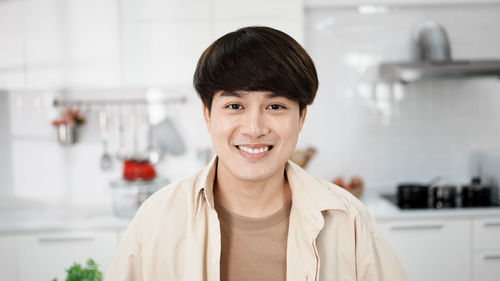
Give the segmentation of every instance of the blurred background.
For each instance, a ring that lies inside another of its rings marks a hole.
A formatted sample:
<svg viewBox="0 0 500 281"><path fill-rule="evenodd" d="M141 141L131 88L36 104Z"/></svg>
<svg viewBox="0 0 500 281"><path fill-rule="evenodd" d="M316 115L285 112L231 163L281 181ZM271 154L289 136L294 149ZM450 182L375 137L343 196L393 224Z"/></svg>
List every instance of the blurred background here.
<svg viewBox="0 0 500 281"><path fill-rule="evenodd" d="M316 63L320 85L314 104L310 106L294 159L312 174L342 186L360 198L373 214L413 280L500 280L500 212L497 187L500 174L500 1L444 0L376 0L372 1L314 0L237 1L217 0L0 0L0 272L3 280L65 280L65 268L92 258L106 271L126 226L142 201L163 185L190 175L202 168L213 155L202 117L201 103L192 86L192 77L198 58L207 46L222 35L248 25L266 25L285 31L304 46Z"/></svg>

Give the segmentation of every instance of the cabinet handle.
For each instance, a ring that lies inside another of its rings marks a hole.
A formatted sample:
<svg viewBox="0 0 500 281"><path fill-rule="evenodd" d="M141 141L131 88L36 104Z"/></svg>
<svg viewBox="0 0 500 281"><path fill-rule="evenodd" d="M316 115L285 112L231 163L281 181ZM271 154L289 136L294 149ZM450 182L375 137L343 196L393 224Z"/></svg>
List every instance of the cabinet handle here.
<svg viewBox="0 0 500 281"><path fill-rule="evenodd" d="M46 236L38 237L38 241L41 243L54 242L75 241L82 241L80 242L87 241L91 241L95 240L95 236L82 234L76 234L74 235L60 235Z"/></svg>
<svg viewBox="0 0 500 281"><path fill-rule="evenodd" d="M496 259L500 259L500 254L487 254L483 256L483 259L487 260Z"/></svg>
<svg viewBox="0 0 500 281"><path fill-rule="evenodd" d="M391 226L391 229L394 230L403 230L422 229L440 229L444 227L444 224L442 223L425 223L421 224L407 224L395 225Z"/></svg>
<svg viewBox="0 0 500 281"><path fill-rule="evenodd" d="M490 222L485 222L484 225L486 227L495 227L500 226L500 221L488 221Z"/></svg>

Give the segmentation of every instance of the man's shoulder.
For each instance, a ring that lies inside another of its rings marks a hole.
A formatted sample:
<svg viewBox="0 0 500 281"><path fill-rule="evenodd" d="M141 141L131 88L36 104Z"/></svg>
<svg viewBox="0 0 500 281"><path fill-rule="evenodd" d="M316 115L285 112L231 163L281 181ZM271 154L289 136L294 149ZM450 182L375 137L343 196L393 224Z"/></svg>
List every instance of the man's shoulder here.
<svg viewBox="0 0 500 281"><path fill-rule="evenodd" d="M142 213L149 213L153 212L156 214L160 214L164 215L170 213L188 211L189 206L194 203L196 196L197 183L198 183L200 172L199 172L191 176L178 180L167 185L151 195L148 199L145 200L141 206Z"/></svg>
<svg viewBox="0 0 500 281"><path fill-rule="evenodd" d="M352 214L356 214L365 209L362 203L356 197L346 190L334 184L319 177L313 175L299 167L292 164L289 171L294 173L293 179L303 186L305 191L310 194L311 198L322 211L337 210L345 211Z"/></svg>
<svg viewBox="0 0 500 281"><path fill-rule="evenodd" d="M360 200L348 191L341 187L319 178L316 179L320 184L310 187L313 189L322 189L323 192L319 193L323 198L321 200L335 202L334 206L341 206L337 208L326 209L323 211L325 220L325 226L331 225L329 221L334 220L338 221L339 217L339 210L342 210L343 223L348 225L351 224L365 227L373 237L377 236L379 231L373 218L368 210Z"/></svg>
<svg viewBox="0 0 500 281"><path fill-rule="evenodd" d="M329 195L324 197L327 200L339 202L344 207L346 211L352 215L359 215L360 212L365 212L366 209L359 199L351 193L345 189L339 186L327 181L323 179L318 178L318 182L321 182L315 187L323 189L322 195L327 194Z"/></svg>

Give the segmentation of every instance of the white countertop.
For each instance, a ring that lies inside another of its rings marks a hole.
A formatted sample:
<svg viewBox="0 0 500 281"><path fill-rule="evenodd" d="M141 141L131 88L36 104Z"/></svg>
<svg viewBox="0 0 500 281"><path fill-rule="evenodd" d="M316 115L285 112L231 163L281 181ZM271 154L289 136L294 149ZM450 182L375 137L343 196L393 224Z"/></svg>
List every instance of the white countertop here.
<svg viewBox="0 0 500 281"><path fill-rule="evenodd" d="M114 216L111 206L100 205L69 206L42 204L41 203L17 199L11 199L7 200L0 200L0 235L31 233L35 232L95 230L125 230L131 219ZM478 218L492 216L500 216L500 207L484 208L435 209L413 210L401 210L387 200L377 195L366 195L360 199L378 222L385 222L393 220L424 219L433 220L458 218L456 219L473 218Z"/></svg>
<svg viewBox="0 0 500 281"><path fill-rule="evenodd" d="M463 208L437 209L432 208L426 209L400 209L388 200L378 195L361 198L361 200L377 221L380 222L391 220L425 219L448 219L455 218L459 219L468 218L478 218L492 216L500 216L500 207L485 207Z"/></svg>
<svg viewBox="0 0 500 281"><path fill-rule="evenodd" d="M104 205L67 205L45 204L40 202L14 198L3 198L0 201L0 234L15 234L39 232L82 230L121 230L125 229L131 219L115 217L110 206Z"/></svg>

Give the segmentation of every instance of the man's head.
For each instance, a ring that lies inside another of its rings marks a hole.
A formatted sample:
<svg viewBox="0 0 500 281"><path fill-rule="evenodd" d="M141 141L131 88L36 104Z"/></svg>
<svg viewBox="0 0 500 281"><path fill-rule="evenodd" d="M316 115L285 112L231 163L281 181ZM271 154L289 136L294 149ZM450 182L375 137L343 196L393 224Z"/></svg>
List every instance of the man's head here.
<svg viewBox="0 0 500 281"><path fill-rule="evenodd" d="M318 86L318 80L316 70L313 62L305 50L292 38L283 32L267 27L246 27L222 36L206 49L200 58L194 76L194 86L206 107L210 111L214 94L218 91L232 92L240 90L249 91L268 91L298 102L301 111L308 105L313 102Z"/></svg>
<svg viewBox="0 0 500 281"><path fill-rule="evenodd" d="M203 102L204 116L214 149L218 156L218 177L228 176L227 182L250 181L282 180L284 167L295 148L299 134L303 126L308 105L312 103L318 86L317 76L313 62L303 48L289 36L280 31L265 27L247 27L228 34L215 41L201 56L194 77L194 84Z"/></svg>

